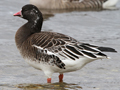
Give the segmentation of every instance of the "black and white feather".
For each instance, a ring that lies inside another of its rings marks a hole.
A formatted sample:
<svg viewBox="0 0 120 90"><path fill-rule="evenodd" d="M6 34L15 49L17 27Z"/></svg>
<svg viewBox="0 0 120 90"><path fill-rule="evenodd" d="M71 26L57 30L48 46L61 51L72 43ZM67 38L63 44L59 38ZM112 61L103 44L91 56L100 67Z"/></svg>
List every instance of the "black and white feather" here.
<svg viewBox="0 0 120 90"><path fill-rule="evenodd" d="M102 51L106 51L115 52L115 50L111 48L101 47L96 46L85 43L83 43L79 42L71 37L69 37L69 36L58 33L48 32L40 32L42 33L33 34L28 40L30 39L31 46L35 47L36 49L35 48L36 52L35 50L36 57L35 58L41 62L47 62L51 65L55 65L62 69L65 69L65 65L64 61L67 60L69 61L74 60L72 61L80 60L84 58L86 59L90 59L92 61L98 59L108 58L107 55L103 54Z"/></svg>

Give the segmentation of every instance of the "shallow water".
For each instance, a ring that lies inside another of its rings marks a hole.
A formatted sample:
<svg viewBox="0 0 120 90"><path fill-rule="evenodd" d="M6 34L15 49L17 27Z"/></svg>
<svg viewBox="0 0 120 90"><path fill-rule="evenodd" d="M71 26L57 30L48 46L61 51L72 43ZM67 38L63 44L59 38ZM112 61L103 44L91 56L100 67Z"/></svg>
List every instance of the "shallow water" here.
<svg viewBox="0 0 120 90"><path fill-rule="evenodd" d="M28 65L23 59L20 55L15 45L14 38L15 33L19 27L25 23L26 21L18 17L13 17L13 14L20 10L22 6L29 2L26 0L18 0L20 1L12 0L1 0L0 3L0 57L0 90L42 90L46 89L51 90L76 90L80 89L85 90L120 90L120 52L120 9L119 10L115 10L91 11L78 11L66 12L62 13L62 12L54 14L50 12L45 13L44 17L45 19L42 30L49 31L53 31L63 33L71 36L82 42L85 42L102 46L107 46L115 48L118 52L119 53L105 53L112 58L109 60L104 59L95 61L86 65L85 67L78 71L64 74L64 83L58 83L58 74L53 74L52 80L52 84L46 84L46 78L43 73L43 72L35 69ZM120 8L120 2L117 5L118 8Z"/></svg>

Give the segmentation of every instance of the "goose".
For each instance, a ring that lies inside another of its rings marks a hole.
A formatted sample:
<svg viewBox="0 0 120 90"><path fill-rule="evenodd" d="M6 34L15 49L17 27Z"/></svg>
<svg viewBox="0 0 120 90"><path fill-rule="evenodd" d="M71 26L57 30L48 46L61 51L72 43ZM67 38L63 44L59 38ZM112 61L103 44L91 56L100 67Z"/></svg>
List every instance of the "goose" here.
<svg viewBox="0 0 120 90"><path fill-rule="evenodd" d="M45 1L41 0L30 0L30 4L36 5L39 9L101 9L99 10L106 9L113 9L111 7L115 6L117 4L118 0L43 0Z"/></svg>
<svg viewBox="0 0 120 90"><path fill-rule="evenodd" d="M21 55L25 60L28 64L37 69L42 70L47 78L47 83L51 83L52 74L55 73L59 73L59 82L62 82L63 80L63 73L65 73L75 71L80 69L88 63L89 63L98 59L104 59L109 58L108 56L103 53L104 52L118 52L114 49L109 47L100 47L98 46L80 42L73 38L67 35L55 32L41 31L43 20L42 14L37 7L31 4L24 5L21 10L13 15L15 16L18 16L22 18L27 20L28 22L26 23L18 29L15 35L15 39L16 45Z"/></svg>

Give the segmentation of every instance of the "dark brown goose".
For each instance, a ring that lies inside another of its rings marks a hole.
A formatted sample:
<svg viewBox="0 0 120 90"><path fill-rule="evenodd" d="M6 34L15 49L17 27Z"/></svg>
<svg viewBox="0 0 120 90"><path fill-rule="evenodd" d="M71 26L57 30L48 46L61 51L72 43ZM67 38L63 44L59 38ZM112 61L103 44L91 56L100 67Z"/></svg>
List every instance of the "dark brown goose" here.
<svg viewBox="0 0 120 90"><path fill-rule="evenodd" d="M79 42L73 38L69 36L62 34L54 32L47 32L41 31L41 29L43 21L42 14L38 9L36 6L29 4L24 6L23 6L22 10L14 15L14 16L18 16L28 20L28 22L19 28L15 36L16 45L24 59L25 59L25 61L35 68L43 71L45 74L47 78L47 82L49 83L51 82L51 78L53 73L60 73L59 77L59 81L61 82L63 78L63 73L74 71L81 69L82 67L88 63L98 59L100 59L109 58L101 51L110 52L116 52L115 49L107 47L99 47L97 46Z"/></svg>
<svg viewBox="0 0 120 90"><path fill-rule="evenodd" d="M99 10L104 9L115 9L115 7L114 7L118 1L119 0L30 0L30 3L36 5L38 8L43 9L98 9L96 10L101 9Z"/></svg>

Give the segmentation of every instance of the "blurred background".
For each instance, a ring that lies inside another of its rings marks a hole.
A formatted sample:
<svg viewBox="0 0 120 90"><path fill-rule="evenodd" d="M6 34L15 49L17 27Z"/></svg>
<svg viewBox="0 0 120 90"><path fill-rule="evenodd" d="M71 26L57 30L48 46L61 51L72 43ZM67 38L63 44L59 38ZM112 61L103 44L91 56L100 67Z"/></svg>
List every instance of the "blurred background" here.
<svg viewBox="0 0 120 90"><path fill-rule="evenodd" d="M43 72L35 69L28 65L23 59L20 55L19 52L16 47L14 39L16 31L25 23L27 22L27 21L18 17L14 17L13 14L19 11L20 11L22 6L29 3L29 0L1 0L0 3L0 90L48 90L46 89L53 90L81 90L79 89L88 90L120 90L120 36L120 1L118 2L116 7L119 9L115 10L111 10L91 11L65 11L61 12L59 11L55 12L49 11L43 11L44 19L42 31L52 31L62 33L70 36L73 37L81 42L83 42L97 45L102 46L108 46L114 48L119 52L117 53L105 53L112 59L106 60L107 59L99 60L95 61L88 64L80 70L75 72L67 73L64 74L64 83L58 83L58 74L54 74L52 78L53 83L49 85L47 84L46 83L46 77L45 77Z"/></svg>

